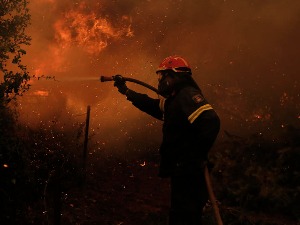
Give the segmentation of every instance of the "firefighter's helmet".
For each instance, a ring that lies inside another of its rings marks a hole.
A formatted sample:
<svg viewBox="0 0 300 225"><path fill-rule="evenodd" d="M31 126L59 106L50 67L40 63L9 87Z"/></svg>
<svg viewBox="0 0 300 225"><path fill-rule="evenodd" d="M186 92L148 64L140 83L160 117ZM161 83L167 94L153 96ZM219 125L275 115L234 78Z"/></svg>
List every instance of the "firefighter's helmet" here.
<svg viewBox="0 0 300 225"><path fill-rule="evenodd" d="M174 56L170 56L164 59L160 64L156 72L157 73L161 71L169 70L173 70L175 72L187 72L191 73L191 69L189 63L183 58L179 56L175 55Z"/></svg>

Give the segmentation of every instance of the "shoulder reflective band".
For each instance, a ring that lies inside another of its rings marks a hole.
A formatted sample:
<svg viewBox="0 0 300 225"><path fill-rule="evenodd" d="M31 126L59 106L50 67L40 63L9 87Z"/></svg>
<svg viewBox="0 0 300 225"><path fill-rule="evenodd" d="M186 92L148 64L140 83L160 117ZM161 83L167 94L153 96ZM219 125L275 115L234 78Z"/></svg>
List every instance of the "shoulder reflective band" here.
<svg viewBox="0 0 300 225"><path fill-rule="evenodd" d="M165 100L164 98L160 98L159 107L162 112L164 112L164 108Z"/></svg>
<svg viewBox="0 0 300 225"><path fill-rule="evenodd" d="M198 116L204 111L213 109L211 105L210 104L206 104L200 107L189 116L188 119L190 123L193 123Z"/></svg>

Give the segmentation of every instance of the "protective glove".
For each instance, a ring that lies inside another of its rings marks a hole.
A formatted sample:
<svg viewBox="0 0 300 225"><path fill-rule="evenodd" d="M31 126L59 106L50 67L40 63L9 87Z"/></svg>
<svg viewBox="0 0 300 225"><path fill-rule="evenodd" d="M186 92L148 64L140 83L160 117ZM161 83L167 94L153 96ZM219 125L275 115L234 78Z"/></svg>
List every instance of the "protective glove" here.
<svg viewBox="0 0 300 225"><path fill-rule="evenodd" d="M127 85L126 87L126 82L123 76L121 75L115 75L114 78L114 86L118 88L118 90L120 93L125 95L128 89Z"/></svg>

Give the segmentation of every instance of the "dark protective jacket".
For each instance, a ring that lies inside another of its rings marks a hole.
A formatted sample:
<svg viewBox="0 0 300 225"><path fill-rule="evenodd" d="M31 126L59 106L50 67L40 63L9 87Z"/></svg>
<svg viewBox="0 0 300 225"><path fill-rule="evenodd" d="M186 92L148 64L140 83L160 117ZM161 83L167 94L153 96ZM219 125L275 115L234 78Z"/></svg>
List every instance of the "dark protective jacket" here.
<svg viewBox="0 0 300 225"><path fill-rule="evenodd" d="M199 89L191 86L185 86L174 95L165 99L154 99L145 94L138 93L129 89L126 94L127 98L134 106L157 119L163 120L163 139L160 148L160 154L161 158L160 165L159 176L164 177L168 177L176 175L192 173L202 168L204 163L207 159L207 155L216 138L220 128L220 121L218 116L212 107L207 101Z"/></svg>

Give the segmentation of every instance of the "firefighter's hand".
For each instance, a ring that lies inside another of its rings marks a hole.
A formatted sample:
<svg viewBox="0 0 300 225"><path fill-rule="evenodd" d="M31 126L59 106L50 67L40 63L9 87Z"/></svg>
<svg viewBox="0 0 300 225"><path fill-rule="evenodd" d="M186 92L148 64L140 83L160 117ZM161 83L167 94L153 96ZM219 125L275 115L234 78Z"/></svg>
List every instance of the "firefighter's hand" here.
<svg viewBox="0 0 300 225"><path fill-rule="evenodd" d="M123 76L121 75L115 75L114 78L114 86L118 88L118 90L120 93L125 95L128 89L127 85L126 87L126 82Z"/></svg>

